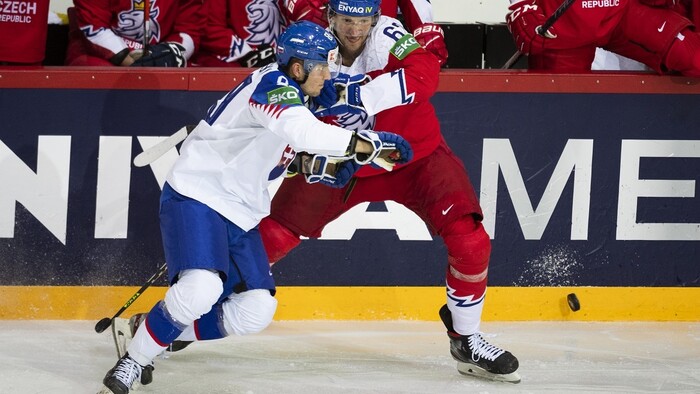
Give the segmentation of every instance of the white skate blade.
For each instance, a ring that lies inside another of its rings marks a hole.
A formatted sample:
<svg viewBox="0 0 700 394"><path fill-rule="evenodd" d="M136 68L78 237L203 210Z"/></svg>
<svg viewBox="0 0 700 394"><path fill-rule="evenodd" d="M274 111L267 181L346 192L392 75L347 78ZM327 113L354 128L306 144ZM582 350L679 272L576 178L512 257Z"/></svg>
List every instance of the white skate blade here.
<svg viewBox="0 0 700 394"><path fill-rule="evenodd" d="M129 320L121 318L114 318L111 327L118 358L122 358L126 352L129 344L132 338L131 331L129 324Z"/></svg>
<svg viewBox="0 0 700 394"><path fill-rule="evenodd" d="M460 374L469 376L473 376L484 379L495 381L513 383L515 384L520 382L521 378L517 371L509 374L497 374L489 372L473 364L458 362L457 365L457 369Z"/></svg>
<svg viewBox="0 0 700 394"><path fill-rule="evenodd" d="M103 384L102 388L95 394L115 394L112 391L105 386Z"/></svg>
<svg viewBox="0 0 700 394"><path fill-rule="evenodd" d="M113 391L112 391L105 386L103 384L102 388L95 394L114 394ZM142 386L138 381L135 381L130 390L131 391L135 391Z"/></svg>

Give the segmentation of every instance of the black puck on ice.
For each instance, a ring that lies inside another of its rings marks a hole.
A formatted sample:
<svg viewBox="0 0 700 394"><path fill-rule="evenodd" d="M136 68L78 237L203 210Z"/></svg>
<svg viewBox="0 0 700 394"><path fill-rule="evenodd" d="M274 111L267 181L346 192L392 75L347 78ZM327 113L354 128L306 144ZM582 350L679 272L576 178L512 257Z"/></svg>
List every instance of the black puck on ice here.
<svg viewBox="0 0 700 394"><path fill-rule="evenodd" d="M567 295L567 301L569 306L571 310L575 312L579 310L580 310L580 303L575 293L571 293Z"/></svg>

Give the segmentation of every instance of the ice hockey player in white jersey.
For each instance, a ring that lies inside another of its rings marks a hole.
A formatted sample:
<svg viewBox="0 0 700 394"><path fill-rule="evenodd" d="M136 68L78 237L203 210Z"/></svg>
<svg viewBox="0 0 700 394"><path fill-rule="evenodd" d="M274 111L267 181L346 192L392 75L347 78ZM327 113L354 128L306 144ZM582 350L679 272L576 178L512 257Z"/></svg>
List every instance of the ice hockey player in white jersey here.
<svg viewBox="0 0 700 394"><path fill-rule="evenodd" d="M364 130L355 132L323 123L315 118L304 104L308 99L319 95L324 84L336 71L340 61L335 37L311 21L291 25L281 36L277 48L277 63L258 69L210 108L206 116L182 145L181 154L166 179L160 202L160 223L170 286L163 300L159 301L142 320L124 354L103 379L103 393L127 394L135 383L148 384L153 380L153 359L175 341L205 340L260 332L269 325L276 309L275 286L257 224L270 210L269 184L287 172L291 163L310 182L318 182L333 186L348 181L358 167L365 164L377 164L386 167L412 160L412 148L403 138L393 133ZM308 152L305 161L295 163L301 151ZM391 158L382 159L388 150Z"/></svg>

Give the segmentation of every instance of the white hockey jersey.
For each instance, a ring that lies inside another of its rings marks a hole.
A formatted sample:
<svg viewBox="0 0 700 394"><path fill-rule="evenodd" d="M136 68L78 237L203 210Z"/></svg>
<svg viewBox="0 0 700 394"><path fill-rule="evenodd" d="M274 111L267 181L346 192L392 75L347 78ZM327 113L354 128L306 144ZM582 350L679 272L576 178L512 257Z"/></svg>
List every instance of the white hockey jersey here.
<svg viewBox="0 0 700 394"><path fill-rule="evenodd" d="M269 214L270 202L268 187L273 181L283 175L298 151L337 156L345 156L353 132L318 121L304 104L305 98L298 84L279 70L275 63L254 71L250 76L210 108L206 118L200 122L183 144L179 157L167 177L167 182L179 193L204 203L246 231L255 227L261 219Z"/></svg>

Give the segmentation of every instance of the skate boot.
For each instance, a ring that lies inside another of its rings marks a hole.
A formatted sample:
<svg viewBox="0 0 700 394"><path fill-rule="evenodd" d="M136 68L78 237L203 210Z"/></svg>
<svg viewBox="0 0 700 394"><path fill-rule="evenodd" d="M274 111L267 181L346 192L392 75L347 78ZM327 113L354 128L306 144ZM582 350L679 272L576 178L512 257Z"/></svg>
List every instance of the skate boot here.
<svg viewBox="0 0 700 394"><path fill-rule="evenodd" d="M130 342L140 325L145 321L147 314L145 313L134 314L130 319L117 318L113 319L112 328L113 337L119 358L123 357L126 352ZM175 341L165 350L169 352L175 352L183 349L193 342L191 341Z"/></svg>
<svg viewBox="0 0 700 394"><path fill-rule="evenodd" d="M114 367L108 371L103 381L104 387L99 393L128 394L131 388L135 388L138 383L145 385L152 382L152 376L153 366L149 365L144 367L140 365L127 354L120 358Z"/></svg>
<svg viewBox="0 0 700 394"><path fill-rule="evenodd" d="M457 369L462 374L498 381L517 383L521 380L520 376L516 371L519 366L518 359L509 352L490 344L478 333L464 336L454 331L451 312L445 304L439 312L441 318L447 329L450 340L450 351L453 358L458 362Z"/></svg>

